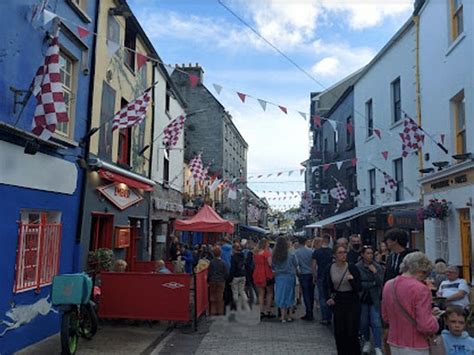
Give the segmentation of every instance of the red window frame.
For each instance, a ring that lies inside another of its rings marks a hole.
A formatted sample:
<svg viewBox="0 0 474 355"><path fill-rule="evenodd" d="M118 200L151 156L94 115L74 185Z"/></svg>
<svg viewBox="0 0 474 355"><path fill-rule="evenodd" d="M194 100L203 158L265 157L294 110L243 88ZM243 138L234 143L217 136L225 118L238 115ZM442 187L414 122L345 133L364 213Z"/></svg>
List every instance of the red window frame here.
<svg viewBox="0 0 474 355"><path fill-rule="evenodd" d="M18 234L17 255L15 269L15 274L14 293L34 289L39 290L41 287L52 283L53 277L59 273L61 249L62 223L47 223L47 212L40 212L40 220L35 223L30 223L18 222L19 226Z"/></svg>
<svg viewBox="0 0 474 355"><path fill-rule="evenodd" d="M125 164L129 164L130 162L130 141L131 135L130 131L131 129L130 127L128 128L124 128L119 130L119 138L118 155L117 162L120 163Z"/></svg>
<svg viewBox="0 0 474 355"><path fill-rule="evenodd" d="M93 212L92 214L91 231L91 241L89 250L92 251L96 250L100 248L107 248L112 249L113 220L114 214Z"/></svg>

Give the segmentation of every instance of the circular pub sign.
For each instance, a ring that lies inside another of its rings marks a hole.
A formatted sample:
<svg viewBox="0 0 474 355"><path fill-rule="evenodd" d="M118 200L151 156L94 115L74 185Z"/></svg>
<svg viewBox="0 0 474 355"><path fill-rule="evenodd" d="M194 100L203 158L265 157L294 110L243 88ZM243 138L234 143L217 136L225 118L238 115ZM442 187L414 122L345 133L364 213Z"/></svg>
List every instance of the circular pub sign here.
<svg viewBox="0 0 474 355"><path fill-rule="evenodd" d="M393 214L388 214L387 217L387 222L390 227L393 227L395 222L395 219Z"/></svg>

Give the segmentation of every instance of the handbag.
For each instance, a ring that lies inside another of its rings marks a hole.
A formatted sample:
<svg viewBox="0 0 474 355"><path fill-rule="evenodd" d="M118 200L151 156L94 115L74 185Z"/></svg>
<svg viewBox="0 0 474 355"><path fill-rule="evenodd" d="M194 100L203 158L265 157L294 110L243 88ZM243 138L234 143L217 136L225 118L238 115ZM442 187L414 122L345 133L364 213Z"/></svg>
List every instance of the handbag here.
<svg viewBox="0 0 474 355"><path fill-rule="evenodd" d="M331 293L329 298L330 298L335 301L336 293L339 289L341 285L348 270L348 267L347 267L342 275L341 279L338 285L335 289L335 290L336 291ZM330 274L330 270L329 268L329 272Z"/></svg>
<svg viewBox="0 0 474 355"><path fill-rule="evenodd" d="M429 351L430 355L446 355L443 338L440 334L439 336L435 336L427 338L429 345ZM391 286L392 293L395 301L405 317L408 320L416 327L417 323L416 321L400 303L396 293L395 286L395 281L392 281Z"/></svg>

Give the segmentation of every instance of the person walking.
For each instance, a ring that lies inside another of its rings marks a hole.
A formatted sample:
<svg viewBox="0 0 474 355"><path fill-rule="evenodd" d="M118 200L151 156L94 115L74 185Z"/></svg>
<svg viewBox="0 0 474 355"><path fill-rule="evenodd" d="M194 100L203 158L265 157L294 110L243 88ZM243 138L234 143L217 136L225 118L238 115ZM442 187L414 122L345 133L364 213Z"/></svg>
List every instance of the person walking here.
<svg viewBox="0 0 474 355"><path fill-rule="evenodd" d="M294 321L288 314L289 309L295 305L295 286L296 280L297 262L295 254L289 251L289 240L285 237L279 237L276 242L272 257L272 269L275 276L275 305L280 308L281 314L280 322L284 323Z"/></svg>
<svg viewBox="0 0 474 355"><path fill-rule="evenodd" d="M347 256L347 261L352 264L356 264L359 260L361 252L361 238L358 234L354 234L349 237L349 250Z"/></svg>
<svg viewBox="0 0 474 355"><path fill-rule="evenodd" d="M253 280L257 289L258 297L258 301L260 308L260 314L261 318L275 318L271 311L273 296L274 276L271 267L271 262L272 254L269 248L269 242L263 237L259 242L253 254L254 264Z"/></svg>
<svg viewBox="0 0 474 355"><path fill-rule="evenodd" d="M414 252L406 255L400 267L403 274L394 278L386 283L383 289L382 304L382 317L384 322L388 324L388 343L390 347L390 351L392 355L416 355L429 354L429 349L428 338L437 333L439 327L437 318L433 314L431 303L431 293L424 281L428 276L432 269L432 263L423 252Z"/></svg>
<svg viewBox="0 0 474 355"><path fill-rule="evenodd" d="M333 250L334 262L326 269L324 290L328 306L333 307L334 319L334 333L338 355L360 355L360 345L358 337L359 333L360 315L360 308L359 293L361 289L361 282L359 270L356 265L348 263L347 258L347 250L345 247L336 245Z"/></svg>
<svg viewBox="0 0 474 355"><path fill-rule="evenodd" d="M314 303L314 278L312 264L312 257L313 251L310 247L312 241L303 237L299 237L299 247L295 253L298 265L299 273L299 281L303 296L303 300L305 305L305 315L301 319L309 321L313 321L314 319L313 311Z"/></svg>
<svg viewBox="0 0 474 355"><path fill-rule="evenodd" d="M331 264L333 260L333 254L332 250L329 246L330 241L331 237L329 234L325 234L322 236L321 247L315 250L312 255L313 261L313 273L316 278L316 283L318 291L318 297L320 308L321 314L321 318L320 323L324 325L329 325L332 321L332 312L329 306L327 305L324 290L324 279L325 271Z"/></svg>
<svg viewBox="0 0 474 355"><path fill-rule="evenodd" d="M224 315L224 293L225 283L228 277L228 271L227 267L221 258L221 250L219 246L215 246L213 250L214 258L210 262L208 270L209 297L210 301L210 315Z"/></svg>
<svg viewBox="0 0 474 355"><path fill-rule="evenodd" d="M247 295L245 291L246 276L245 263L245 257L241 249L241 243L235 242L233 246L233 253L231 258L230 279L233 298L234 304L237 310L241 309L244 310L249 310L249 307Z"/></svg>
<svg viewBox="0 0 474 355"><path fill-rule="evenodd" d="M382 336L381 315L380 311L381 305L381 298L383 282L383 270L381 266L374 261L374 252L372 246L363 246L361 252L362 259L356 264L359 270L361 278L361 291L360 296L361 306L360 331L364 339L363 353L370 353L371 349L370 333L371 328L375 347L375 355L382 355Z"/></svg>
<svg viewBox="0 0 474 355"><path fill-rule="evenodd" d="M390 252L386 262L386 267L384 277L384 284L388 281L394 278L400 274L400 266L405 256L414 251L407 248L408 240L408 235L406 231L399 229L395 228L389 230L385 235L385 241Z"/></svg>

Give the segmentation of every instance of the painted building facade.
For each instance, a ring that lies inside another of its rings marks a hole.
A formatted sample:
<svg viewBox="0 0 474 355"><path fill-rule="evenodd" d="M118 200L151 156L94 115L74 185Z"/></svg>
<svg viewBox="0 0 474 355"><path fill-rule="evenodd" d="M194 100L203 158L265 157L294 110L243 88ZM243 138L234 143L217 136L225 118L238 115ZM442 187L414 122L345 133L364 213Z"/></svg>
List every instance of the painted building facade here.
<svg viewBox="0 0 474 355"><path fill-rule="evenodd" d="M138 53L155 59L156 53L137 20L125 1L104 0L99 3L97 29L98 34L96 46L94 88L92 102L91 127L99 129L88 138L89 153L87 159L87 182L85 188L81 241L83 251L82 265L86 270L88 253L101 248L112 249L116 258L126 259L129 271L133 269L135 261L148 260L151 249L149 237L150 233L150 198L156 184L150 177L150 168L151 150L144 148L152 142L153 107L150 103L145 119L142 122L131 127L112 131L112 119L115 113L132 101L142 95L154 82L153 62L147 61L139 65Z"/></svg>
<svg viewBox="0 0 474 355"><path fill-rule="evenodd" d="M0 282L0 353L9 354L41 340L59 331L61 318L51 307L51 284L53 275L81 271L81 251L76 238L78 227L84 173L75 160L85 152L78 144L87 131L87 122L90 115L90 86L94 69L93 57L95 37L91 35L80 38L77 26L94 33L97 7L97 1L65 1L49 2L45 9L54 15L47 24L39 0L4 1L0 5L0 11L5 15L0 30L0 90L2 97L0 101L0 194L2 198L0 205L1 234L0 251L0 268L2 275ZM34 96L24 101L38 67L44 63L44 56L54 33L59 29L61 81L70 122L59 124L52 138L45 142L30 133L36 104Z"/></svg>
<svg viewBox="0 0 474 355"><path fill-rule="evenodd" d="M426 251L431 259L442 257L451 264L462 266L462 276L471 283L474 279L472 225L474 221L474 94L474 73L472 65L474 58L474 17L474 3L470 1L417 1L414 17L419 24L419 71L421 118L422 127L433 136L434 140L426 139L423 149L423 175L420 180L423 192L423 204L426 209L432 199L446 200L449 207L449 214L444 220L433 218L424 220L425 231ZM443 143L448 152L444 152L436 143Z"/></svg>

